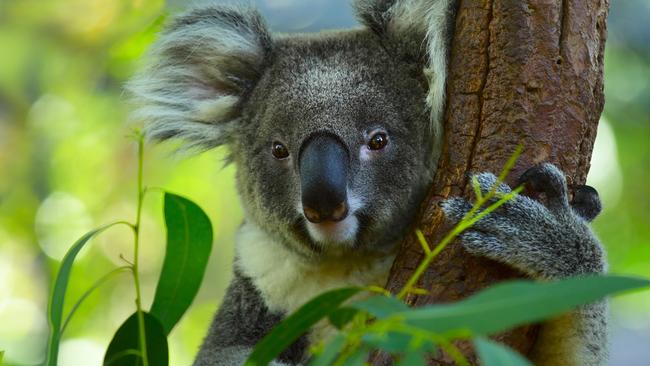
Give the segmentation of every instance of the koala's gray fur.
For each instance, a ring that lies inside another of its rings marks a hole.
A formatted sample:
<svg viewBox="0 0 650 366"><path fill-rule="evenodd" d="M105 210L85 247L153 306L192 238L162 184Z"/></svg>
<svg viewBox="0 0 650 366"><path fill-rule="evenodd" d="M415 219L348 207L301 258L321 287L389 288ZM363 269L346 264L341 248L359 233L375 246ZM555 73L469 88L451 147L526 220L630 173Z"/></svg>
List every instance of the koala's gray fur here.
<svg viewBox="0 0 650 366"><path fill-rule="evenodd" d="M275 325L281 320L283 314L270 312L261 298L259 293L250 280L241 274L239 270L235 269L233 279L228 290L228 295L224 300L216 316L221 321L214 321L209 331L210 336L206 338L195 365L212 365L216 364L229 365L241 365L254 345ZM308 344L306 337L302 337L280 356L280 360L290 363L297 363L301 361Z"/></svg>
<svg viewBox="0 0 650 366"><path fill-rule="evenodd" d="M606 272L605 252L587 224L587 220L593 218L592 209L600 210L600 202L593 193L587 197L592 188L582 189L571 204L569 203L567 185L564 174L553 165L547 163L529 169L521 178L521 182L531 185L534 190L545 194L546 206L526 196L519 195L506 203L499 209L480 220L459 237L467 250L474 255L484 256L509 265L536 279L551 280L573 276ZM534 350L533 359L536 365L605 365L608 356L607 331L607 302L603 302L583 307L571 314L546 323ZM451 220L459 221L473 206L462 198L453 198L443 202L443 209ZM476 176L482 192L487 193L498 179L492 173L483 173ZM503 193L511 192L508 186L501 184L496 191ZM596 201L586 206L585 201Z"/></svg>
<svg viewBox="0 0 650 366"><path fill-rule="evenodd" d="M354 7L364 26L353 30L294 35L270 35L257 11L249 7L209 4L195 8L175 18L152 47L149 65L128 86L139 106L133 116L145 122L147 136L154 140L183 139L188 149L203 150L226 144L237 169L238 188L246 218L238 234L233 279L194 365L241 365L254 345L285 316L322 291L343 286L384 285L399 239L404 235L432 179L440 150L448 44L455 5L453 0L355 0ZM470 253L498 259L539 279L551 279L605 270L603 251L585 223L597 214L593 192L583 189L569 208L564 175L548 164L523 177L539 190L546 190L548 207L521 196L479 222L461 238ZM301 193L301 152L315 136L326 136L346 152L346 217L329 226L306 220ZM548 322L535 358L550 364L597 364L606 362L606 305L600 304L583 308L562 321ZM321 323L285 351L275 364L302 364L308 359L307 348L314 339L327 336L332 330ZM465 214L470 204L460 199L450 199L443 207L452 220ZM369 150L368 141L377 131L385 133L388 143L380 150ZM271 145L278 141L287 147L288 157L280 159L271 155ZM484 174L477 177L483 190L494 182L494 175Z"/></svg>

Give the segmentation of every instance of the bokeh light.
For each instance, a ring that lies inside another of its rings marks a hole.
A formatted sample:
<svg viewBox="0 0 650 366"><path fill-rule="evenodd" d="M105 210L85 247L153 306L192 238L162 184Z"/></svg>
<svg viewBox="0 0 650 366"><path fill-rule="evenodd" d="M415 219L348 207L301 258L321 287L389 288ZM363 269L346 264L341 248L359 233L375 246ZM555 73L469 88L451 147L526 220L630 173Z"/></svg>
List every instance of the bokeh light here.
<svg viewBox="0 0 650 366"><path fill-rule="evenodd" d="M98 342L89 339L81 338L74 338L62 342L60 348L59 364L69 366L101 365L103 360L105 350L105 346Z"/></svg>
<svg viewBox="0 0 650 366"><path fill-rule="evenodd" d="M71 245L73 243L84 234L92 229L92 220L87 211L83 202L77 198L69 194L62 192L52 192L41 204L37 211L35 219L35 231L38 242L43 252L53 259L57 260L61 260ZM85 255L86 251L79 252L80 259Z"/></svg>
<svg viewBox="0 0 650 366"><path fill-rule="evenodd" d="M36 303L28 299L14 298L0 300L0 325L0 347L6 351L5 358L10 362L27 365L36 365L44 362L47 331L47 321L42 308Z"/></svg>
<svg viewBox="0 0 650 366"><path fill-rule="evenodd" d="M588 176L587 183L597 189L605 210L617 206L621 197L623 186L623 178L618 157L618 148L613 130L608 120L603 116L599 123L596 138L592 155L590 171Z"/></svg>

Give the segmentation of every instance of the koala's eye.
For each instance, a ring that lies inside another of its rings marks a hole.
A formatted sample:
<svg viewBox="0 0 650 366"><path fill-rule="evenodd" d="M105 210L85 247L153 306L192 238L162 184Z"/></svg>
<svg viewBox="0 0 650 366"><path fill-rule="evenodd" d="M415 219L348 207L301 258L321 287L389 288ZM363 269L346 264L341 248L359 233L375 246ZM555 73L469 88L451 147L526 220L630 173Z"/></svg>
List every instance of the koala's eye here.
<svg viewBox="0 0 650 366"><path fill-rule="evenodd" d="M276 141L275 140L272 144L271 152L274 157L279 160L285 159L289 156L289 152L286 146L280 142Z"/></svg>
<svg viewBox="0 0 650 366"><path fill-rule="evenodd" d="M377 132L371 136L369 141L367 145L370 150L380 150L384 148L387 144L388 142L388 137L386 133L384 132Z"/></svg>

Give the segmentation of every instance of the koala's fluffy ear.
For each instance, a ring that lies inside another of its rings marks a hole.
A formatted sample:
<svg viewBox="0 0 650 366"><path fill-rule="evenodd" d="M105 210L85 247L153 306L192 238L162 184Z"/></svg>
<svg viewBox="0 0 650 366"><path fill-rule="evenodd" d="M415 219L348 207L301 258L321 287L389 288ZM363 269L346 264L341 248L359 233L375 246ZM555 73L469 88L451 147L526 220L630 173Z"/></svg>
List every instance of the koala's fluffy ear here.
<svg viewBox="0 0 650 366"><path fill-rule="evenodd" d="M427 102L431 110L432 125L434 134L439 137L441 129L441 117L444 109L445 85L447 70L448 48L455 11L455 0L353 0L357 16L362 23L381 37L386 38L395 48L397 52L402 52L411 57L422 60L430 84Z"/></svg>
<svg viewBox="0 0 650 366"><path fill-rule="evenodd" d="M197 8L175 18L163 32L151 50L150 64L128 84L128 88L133 94L138 107L132 117L145 123L145 133L148 138L159 141L174 138L185 140L188 148L205 150L228 142L237 123L243 99L261 76L272 49L272 40L259 14L251 8L219 5Z"/></svg>

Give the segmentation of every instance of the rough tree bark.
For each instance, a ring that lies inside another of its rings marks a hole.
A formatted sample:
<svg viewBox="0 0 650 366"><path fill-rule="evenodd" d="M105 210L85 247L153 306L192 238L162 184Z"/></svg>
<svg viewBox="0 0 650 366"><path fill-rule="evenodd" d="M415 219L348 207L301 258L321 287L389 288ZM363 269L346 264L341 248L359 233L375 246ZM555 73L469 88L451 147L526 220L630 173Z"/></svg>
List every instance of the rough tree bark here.
<svg viewBox="0 0 650 366"><path fill-rule="evenodd" d="M447 90L448 98L445 122L445 141L439 167L430 193L416 223L431 243L437 243L449 228L438 203L447 197L460 195L470 198L472 189L468 182L468 173L484 171L500 172L518 144L524 145L523 153L507 180L512 185L524 170L537 163L547 161L556 164L566 173L569 184L583 184L586 178L598 122L604 104L603 85L603 54L606 35L606 20L609 0L460 0L456 19ZM429 289L431 295L407 297L407 302L412 305L446 302L461 299L495 282L522 275L498 263L470 256L455 242L445 249L429 268L419 283L419 287ZM388 288L396 292L402 287L424 255L415 235L410 235L403 244L391 271ZM499 335L499 339L526 355L535 342L538 326L527 326ZM461 343L461 348L471 361L475 362L471 347ZM437 364L452 364L443 354L437 360ZM378 356L373 364L387 363Z"/></svg>

